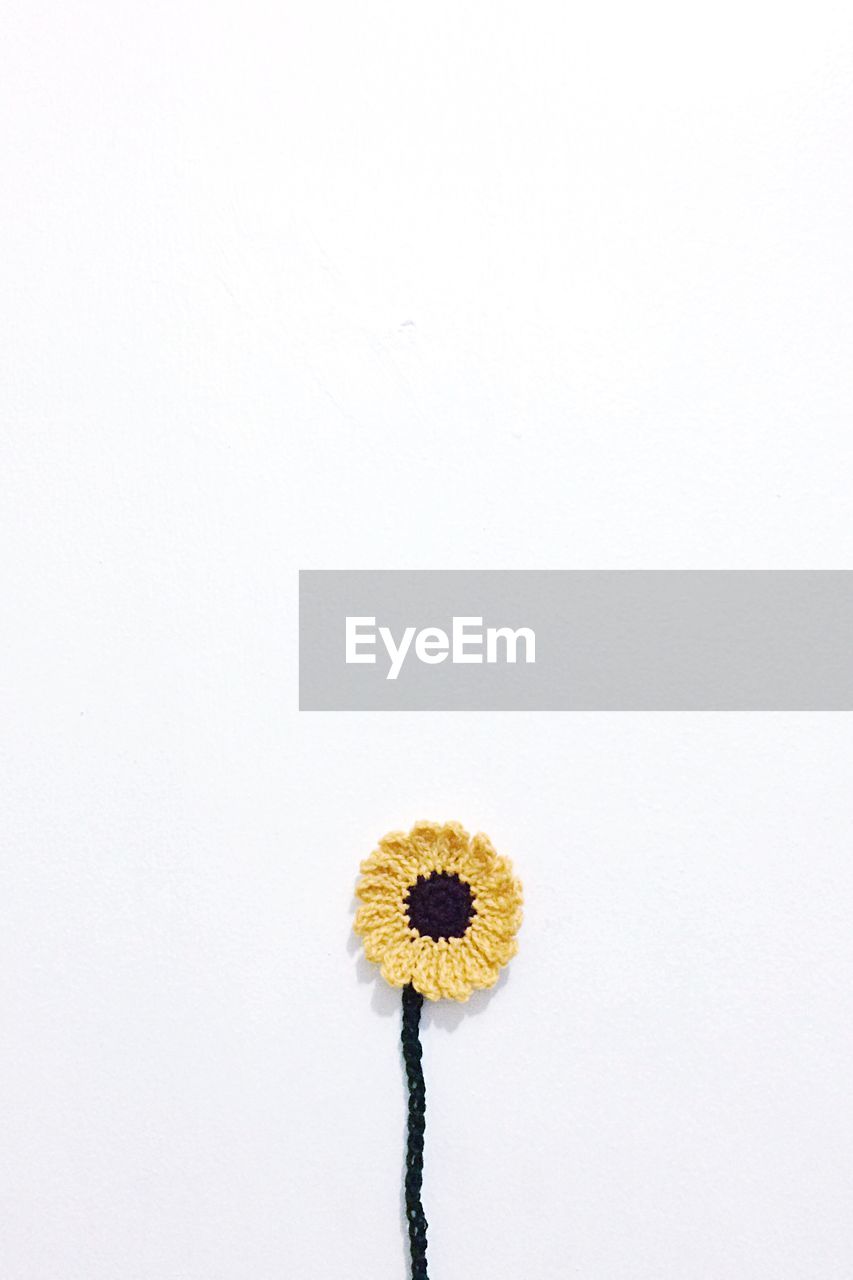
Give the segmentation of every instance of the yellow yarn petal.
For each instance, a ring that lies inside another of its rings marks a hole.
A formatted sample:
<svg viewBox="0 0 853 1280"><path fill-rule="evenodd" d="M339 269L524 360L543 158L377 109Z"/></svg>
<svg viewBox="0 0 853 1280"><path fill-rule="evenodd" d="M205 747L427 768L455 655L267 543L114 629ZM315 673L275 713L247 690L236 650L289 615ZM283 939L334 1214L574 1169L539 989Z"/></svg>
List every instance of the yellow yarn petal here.
<svg viewBox="0 0 853 1280"><path fill-rule="evenodd" d="M412 984L425 998L466 1000L473 990L494 986L502 967L517 951L516 935L522 919L522 890L508 859L497 854L487 836L480 833L471 838L459 823L418 822L409 833L393 832L383 837L375 851L363 861L356 893L361 904L356 913L354 930L362 936L366 957L379 964L384 978L395 987ZM426 933L419 932L412 920L417 920Z"/></svg>

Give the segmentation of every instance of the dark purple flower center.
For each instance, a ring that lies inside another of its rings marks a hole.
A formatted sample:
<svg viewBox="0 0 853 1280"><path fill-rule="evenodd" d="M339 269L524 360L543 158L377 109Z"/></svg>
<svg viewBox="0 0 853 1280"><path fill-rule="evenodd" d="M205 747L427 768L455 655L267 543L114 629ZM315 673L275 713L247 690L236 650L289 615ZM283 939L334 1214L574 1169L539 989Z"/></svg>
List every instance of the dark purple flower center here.
<svg viewBox="0 0 853 1280"><path fill-rule="evenodd" d="M422 936L426 936L436 941L445 938L463 937L476 912L470 885L454 873L434 872L427 876L420 876L407 893L407 911L410 924Z"/></svg>

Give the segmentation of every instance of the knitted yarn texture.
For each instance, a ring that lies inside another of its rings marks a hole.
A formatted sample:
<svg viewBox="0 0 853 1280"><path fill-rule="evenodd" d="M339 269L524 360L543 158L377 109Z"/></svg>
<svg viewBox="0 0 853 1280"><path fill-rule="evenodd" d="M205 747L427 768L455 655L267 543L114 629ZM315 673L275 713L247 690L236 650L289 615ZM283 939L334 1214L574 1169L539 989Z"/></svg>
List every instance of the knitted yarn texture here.
<svg viewBox="0 0 853 1280"><path fill-rule="evenodd" d="M362 937L366 957L380 966L383 977L395 988L410 985L429 1000L444 998L466 1001L474 990L494 986L502 968L517 951L517 935L522 919L522 889L509 860L497 854L487 836L480 833L471 837L459 823L418 822L409 833L395 832L385 836L362 865L356 894L361 904L356 914L355 931Z"/></svg>
<svg viewBox="0 0 853 1280"><path fill-rule="evenodd" d="M354 923L368 959L380 965L382 975L391 986L403 988L401 1040L408 1092L405 1198L412 1280L427 1280L427 1221L421 1198L426 1114L426 1096L420 1038L420 1022L424 998L466 1001L474 990L491 987L517 949L517 935L522 919L522 888L507 859L498 855L485 834L470 836L459 823L435 823L418 822L409 833L391 832L361 865L356 893L360 903Z"/></svg>

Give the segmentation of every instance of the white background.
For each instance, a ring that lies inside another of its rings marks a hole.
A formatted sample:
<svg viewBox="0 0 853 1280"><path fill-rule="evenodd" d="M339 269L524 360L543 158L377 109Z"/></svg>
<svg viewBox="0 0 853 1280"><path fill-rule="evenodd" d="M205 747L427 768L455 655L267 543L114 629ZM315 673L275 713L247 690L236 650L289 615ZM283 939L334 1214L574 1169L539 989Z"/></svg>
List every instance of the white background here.
<svg viewBox="0 0 853 1280"><path fill-rule="evenodd" d="M391 1280L406 1273L400 1205L404 1108L396 995L376 983L348 941L356 865L383 832L422 817L457 817L514 858L528 893L521 952L493 997L429 1012L423 1029L430 1104L425 1194L435 1280L753 1280L848 1280L852 1275L853 726L848 715L298 715L296 711L297 567L853 568L851 9L844 3L434 3L12 1L2 29L2 809L0 1270L5 1280Z"/></svg>

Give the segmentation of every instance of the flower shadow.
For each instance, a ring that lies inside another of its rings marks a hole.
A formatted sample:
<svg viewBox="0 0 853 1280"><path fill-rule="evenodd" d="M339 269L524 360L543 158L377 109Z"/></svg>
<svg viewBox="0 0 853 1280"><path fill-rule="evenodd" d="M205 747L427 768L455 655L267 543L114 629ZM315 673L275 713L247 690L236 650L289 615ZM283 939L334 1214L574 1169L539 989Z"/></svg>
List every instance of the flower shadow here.
<svg viewBox="0 0 853 1280"><path fill-rule="evenodd" d="M509 967L503 966L496 984L490 988L474 991L466 1002L449 999L442 999L437 1001L423 1000L422 1024L424 1028L433 1026L445 1032L452 1032L467 1018L481 1014L488 1006L495 995L505 986L509 979ZM367 960L362 949L362 939L350 928L347 940L347 952L355 958L355 970L358 983L372 984L371 1005L374 1011L386 1016L398 1015L400 1010L401 990L390 986L382 977L378 966ZM353 916L360 903L354 894L351 909Z"/></svg>
<svg viewBox="0 0 853 1280"><path fill-rule="evenodd" d="M498 991L504 987L509 979L509 970L504 966L495 985L490 988L474 991L466 1002L447 999L436 1001L424 1001L423 1012L423 1024L425 1028L435 1027L445 1032L454 1032L460 1024L473 1016L478 1016L487 1008Z"/></svg>
<svg viewBox="0 0 853 1280"><path fill-rule="evenodd" d="M424 1000L422 1011L422 1029L434 1027L444 1032L452 1032L468 1018L479 1015L486 1009L497 992L505 986L509 979L509 968L503 967L495 985L491 988L474 991L466 1002L444 999L436 1001ZM368 961L362 950L360 939L352 932L347 942L347 952L355 958L355 974L359 984L372 984L371 1008L383 1016L400 1016L401 989L390 986L382 977L378 966Z"/></svg>

